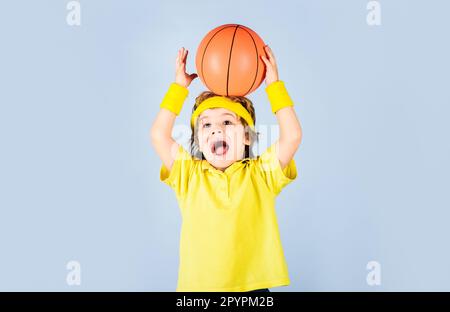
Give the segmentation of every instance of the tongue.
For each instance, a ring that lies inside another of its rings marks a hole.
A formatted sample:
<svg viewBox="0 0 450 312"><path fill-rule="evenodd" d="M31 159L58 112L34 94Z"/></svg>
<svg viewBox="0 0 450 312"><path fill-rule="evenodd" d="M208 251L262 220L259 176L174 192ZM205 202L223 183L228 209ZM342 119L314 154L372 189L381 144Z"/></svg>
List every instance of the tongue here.
<svg viewBox="0 0 450 312"><path fill-rule="evenodd" d="M226 151L225 147L222 145L217 147L216 146L215 152L216 154L221 155L225 153Z"/></svg>

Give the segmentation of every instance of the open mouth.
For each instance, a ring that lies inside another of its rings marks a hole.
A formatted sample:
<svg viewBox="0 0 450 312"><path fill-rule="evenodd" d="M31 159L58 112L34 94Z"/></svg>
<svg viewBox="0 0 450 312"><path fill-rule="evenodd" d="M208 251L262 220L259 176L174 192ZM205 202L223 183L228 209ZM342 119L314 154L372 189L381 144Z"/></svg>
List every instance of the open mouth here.
<svg viewBox="0 0 450 312"><path fill-rule="evenodd" d="M211 146L211 151L213 154L221 156L226 154L229 148L228 144L223 140L218 140L220 141L213 142Z"/></svg>

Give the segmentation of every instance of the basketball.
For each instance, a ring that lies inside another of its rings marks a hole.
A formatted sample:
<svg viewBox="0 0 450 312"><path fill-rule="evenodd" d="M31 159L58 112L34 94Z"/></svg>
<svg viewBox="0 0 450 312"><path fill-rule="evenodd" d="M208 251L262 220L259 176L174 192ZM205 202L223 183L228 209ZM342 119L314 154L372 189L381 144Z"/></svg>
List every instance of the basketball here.
<svg viewBox="0 0 450 312"><path fill-rule="evenodd" d="M258 34L249 28L242 25L234 24L227 24L218 27L210 31L202 40L197 50L196 57L196 63L197 73L204 85L211 91L219 95L232 96L244 96L251 93L259 87L265 78L265 65L260 56L265 54L264 48L265 44Z"/></svg>

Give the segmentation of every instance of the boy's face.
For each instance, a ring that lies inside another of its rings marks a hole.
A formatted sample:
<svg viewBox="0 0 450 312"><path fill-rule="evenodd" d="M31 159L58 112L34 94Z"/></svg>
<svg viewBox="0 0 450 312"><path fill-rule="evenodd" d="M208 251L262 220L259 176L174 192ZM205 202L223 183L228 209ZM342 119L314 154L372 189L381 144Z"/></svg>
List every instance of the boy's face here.
<svg viewBox="0 0 450 312"><path fill-rule="evenodd" d="M203 111L198 118L198 133L199 148L208 162L218 169L223 170L236 161L244 158L245 146L250 144L248 137L245 133L243 125L235 113L224 108L213 108Z"/></svg>

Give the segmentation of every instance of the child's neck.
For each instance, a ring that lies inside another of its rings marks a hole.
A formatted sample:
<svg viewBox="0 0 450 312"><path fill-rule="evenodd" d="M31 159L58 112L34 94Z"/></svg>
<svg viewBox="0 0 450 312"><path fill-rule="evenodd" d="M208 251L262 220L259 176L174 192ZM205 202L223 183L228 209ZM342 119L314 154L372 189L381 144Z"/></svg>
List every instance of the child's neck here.
<svg viewBox="0 0 450 312"><path fill-rule="evenodd" d="M229 167L235 163L244 159L244 156L240 157L242 158L237 159L229 165L227 167L221 168L219 168L214 166L212 166L218 170L222 171L223 172Z"/></svg>

